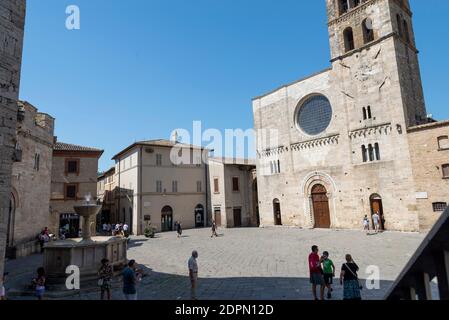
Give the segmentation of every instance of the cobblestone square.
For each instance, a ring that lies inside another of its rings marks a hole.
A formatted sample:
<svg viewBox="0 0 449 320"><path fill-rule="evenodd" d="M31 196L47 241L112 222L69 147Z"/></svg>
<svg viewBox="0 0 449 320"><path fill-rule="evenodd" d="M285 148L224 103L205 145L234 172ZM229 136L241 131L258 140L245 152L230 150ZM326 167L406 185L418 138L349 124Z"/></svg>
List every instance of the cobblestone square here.
<svg viewBox="0 0 449 320"><path fill-rule="evenodd" d="M219 229L220 237L211 239L209 229L185 230L182 238L177 238L175 233L160 233L153 240L135 236L129 243L128 259L135 259L143 267L147 274L138 287L139 299L183 300L189 298L190 293L187 262L192 250L199 251L199 283L198 294L199 298L205 300L228 299L232 300L239 299L262 300L269 299L306 300L311 298L309 281L307 258L312 245L317 244L321 251L328 250L337 268L337 278L345 253L351 253L361 269L360 277L364 279L368 276L364 272L369 265L379 266L381 274L381 286L379 290L363 290L363 299L382 299L386 291L410 258L423 239L424 234L387 232L376 235L368 235L360 231L303 230L294 228L245 228L241 229ZM7 267L11 274L8 287L32 276L32 272L42 259L40 255L8 262ZM74 296L65 299L99 299L99 294L95 287ZM122 300L119 276L114 282L113 299ZM342 299L342 289L336 280L333 300Z"/></svg>

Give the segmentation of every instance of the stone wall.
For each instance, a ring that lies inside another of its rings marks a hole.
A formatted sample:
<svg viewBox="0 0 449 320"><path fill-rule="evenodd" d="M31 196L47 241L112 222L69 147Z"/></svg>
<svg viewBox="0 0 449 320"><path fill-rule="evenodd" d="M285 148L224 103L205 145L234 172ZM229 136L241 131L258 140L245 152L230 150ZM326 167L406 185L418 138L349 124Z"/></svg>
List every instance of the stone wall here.
<svg viewBox="0 0 449 320"><path fill-rule="evenodd" d="M6 236L6 220L9 213L9 203L11 188L12 155L15 145L16 117L17 117L17 103L19 92L20 77L25 15L26 0L2 0L0 3L0 39L3 39L0 43L0 275L3 275Z"/></svg>
<svg viewBox="0 0 449 320"><path fill-rule="evenodd" d="M17 123L17 148L21 150L21 159L13 164L12 179L12 186L13 202L14 209L12 213L9 234L9 245L12 250L11 254L22 256L16 249L29 242L35 241L37 235L42 229L48 225L50 217L49 208L52 165L52 157L54 138L54 119L50 116L46 114L38 112L37 108L26 102L19 102L19 106L21 113Z"/></svg>
<svg viewBox="0 0 449 320"><path fill-rule="evenodd" d="M416 193L419 215L420 229L427 230L431 228L441 215L442 211L434 212L432 204L439 202L449 204L449 179L443 176L443 170L442 166L449 163L449 145L441 141L441 147L439 144L439 138L444 137L449 137L449 121L446 121L410 128L408 135L413 169L413 174L416 186Z"/></svg>

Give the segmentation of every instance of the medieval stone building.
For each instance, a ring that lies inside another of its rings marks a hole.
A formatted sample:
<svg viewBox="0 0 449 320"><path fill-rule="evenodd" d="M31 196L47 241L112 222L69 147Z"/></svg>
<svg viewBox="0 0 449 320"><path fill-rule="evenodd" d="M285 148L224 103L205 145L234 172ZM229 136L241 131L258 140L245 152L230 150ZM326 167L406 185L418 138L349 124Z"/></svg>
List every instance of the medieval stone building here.
<svg viewBox="0 0 449 320"><path fill-rule="evenodd" d="M16 143L12 177L12 184L7 221L7 238L6 245L8 258L22 257L40 251L40 247L36 240L37 236L48 224L50 217L50 192L54 135L54 118L47 114L38 111L38 109L29 103L20 101L17 120Z"/></svg>
<svg viewBox="0 0 449 320"><path fill-rule="evenodd" d="M16 137L17 103L19 92L20 76L22 55L26 0L2 0L0 3L0 105L0 274L3 274L7 226L6 219L8 215L11 189L11 175L13 159L13 155L16 143Z"/></svg>
<svg viewBox="0 0 449 320"><path fill-rule="evenodd" d="M289 225L310 228L359 228L364 217L378 211L383 218L384 228L389 230L416 231L429 228L436 220L449 201L449 153L448 148L449 124L445 122L435 122L428 118L424 101L418 58L412 23L412 13L408 0L326 0L331 54L331 68L284 86L253 100L254 123L258 136L257 162L261 225ZM261 134L271 132L268 140Z"/></svg>

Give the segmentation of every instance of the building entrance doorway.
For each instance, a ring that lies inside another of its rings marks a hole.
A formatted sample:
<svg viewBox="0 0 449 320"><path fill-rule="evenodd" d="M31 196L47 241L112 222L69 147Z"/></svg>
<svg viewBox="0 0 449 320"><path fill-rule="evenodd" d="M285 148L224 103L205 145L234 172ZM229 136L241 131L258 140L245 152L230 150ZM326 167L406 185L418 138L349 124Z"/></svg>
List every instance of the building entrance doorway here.
<svg viewBox="0 0 449 320"><path fill-rule="evenodd" d="M314 228L330 229L331 225L330 212L329 205L329 201L326 188L322 185L318 184L312 188L312 196L313 210L315 223Z"/></svg>
<svg viewBox="0 0 449 320"><path fill-rule="evenodd" d="M218 226L216 227L220 227L222 226L221 217L221 208L216 207L214 210L214 218L215 224Z"/></svg>
<svg viewBox="0 0 449 320"><path fill-rule="evenodd" d="M196 206L195 211L195 227L197 228L201 228L205 226L204 219L204 209L203 205L200 204Z"/></svg>
<svg viewBox="0 0 449 320"><path fill-rule="evenodd" d="M380 217L380 226L381 230L385 230L385 222L383 209L383 205L381 196L377 194L373 194L370 198L371 210L371 216L375 214L377 212ZM372 226L374 229L374 222Z"/></svg>
<svg viewBox="0 0 449 320"><path fill-rule="evenodd" d="M166 206L162 209L161 214L161 231L164 232L173 231L173 211L171 207L170 206Z"/></svg>
<svg viewBox="0 0 449 320"><path fill-rule="evenodd" d="M276 198L273 202L273 208L274 220L274 224L277 226L281 226L282 224L281 209L280 205L280 201L277 199Z"/></svg>
<svg viewBox="0 0 449 320"><path fill-rule="evenodd" d="M233 209L234 227L236 227L237 228L242 226L242 212L241 208L235 208Z"/></svg>

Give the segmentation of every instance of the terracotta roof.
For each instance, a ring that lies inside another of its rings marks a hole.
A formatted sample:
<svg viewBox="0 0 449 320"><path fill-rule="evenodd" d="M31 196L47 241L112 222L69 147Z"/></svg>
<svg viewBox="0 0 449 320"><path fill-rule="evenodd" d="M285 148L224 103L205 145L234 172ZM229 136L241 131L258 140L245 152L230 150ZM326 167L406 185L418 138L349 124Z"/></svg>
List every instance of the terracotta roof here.
<svg viewBox="0 0 449 320"><path fill-rule="evenodd" d="M56 142L53 149L55 150L53 151L61 151L80 152L98 152L103 153L103 150L95 148L88 147L71 144L64 143L62 142Z"/></svg>
<svg viewBox="0 0 449 320"><path fill-rule="evenodd" d="M175 147L179 147L193 149L198 149L202 150L206 149L202 147L189 144L186 144L163 139L155 139L157 140L153 140L139 141L134 143L121 151L112 158L114 160L124 153L132 149L137 146L143 146L164 147L172 148Z"/></svg>

